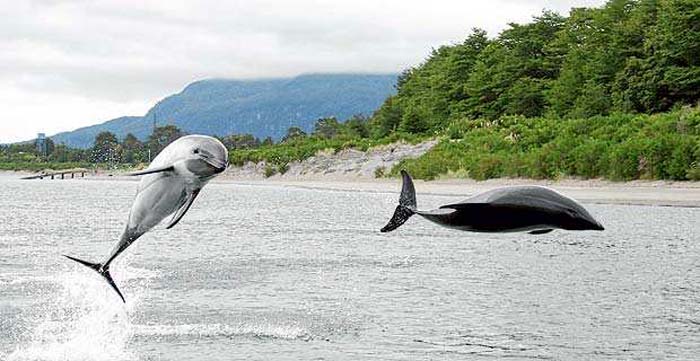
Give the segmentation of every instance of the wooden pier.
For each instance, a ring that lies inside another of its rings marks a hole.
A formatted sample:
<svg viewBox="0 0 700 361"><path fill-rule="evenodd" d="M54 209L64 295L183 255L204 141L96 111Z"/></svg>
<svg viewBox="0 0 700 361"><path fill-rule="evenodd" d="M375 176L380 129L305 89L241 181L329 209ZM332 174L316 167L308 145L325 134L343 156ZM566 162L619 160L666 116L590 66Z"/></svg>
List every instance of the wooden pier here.
<svg viewBox="0 0 700 361"><path fill-rule="evenodd" d="M88 169L82 168L72 168L74 169L54 170L45 170L38 174L20 178L25 180L34 179L41 179L48 178L53 179L60 176L60 179L64 179L69 174L71 179L75 177L78 173L82 179L88 171Z"/></svg>

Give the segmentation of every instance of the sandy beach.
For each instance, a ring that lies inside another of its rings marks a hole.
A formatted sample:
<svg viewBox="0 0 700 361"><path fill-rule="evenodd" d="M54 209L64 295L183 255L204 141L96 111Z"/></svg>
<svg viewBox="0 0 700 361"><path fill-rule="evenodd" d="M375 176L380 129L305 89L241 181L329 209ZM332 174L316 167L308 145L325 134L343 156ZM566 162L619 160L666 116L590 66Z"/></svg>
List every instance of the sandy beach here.
<svg viewBox="0 0 700 361"><path fill-rule="evenodd" d="M598 180L564 180L560 181L517 179L495 179L484 181L459 179L428 181L414 180L417 194L447 195L459 198L503 186L528 184L548 186L566 195L585 203L622 204L688 207L700 207L700 182L635 181L631 182L613 182ZM228 178L224 177L221 181L252 185L263 185L333 190L399 193L401 186L400 179L338 178L295 179L281 178L274 178L262 180Z"/></svg>
<svg viewBox="0 0 700 361"><path fill-rule="evenodd" d="M503 186L528 184L546 186L585 203L645 205L687 207L700 207L700 182L676 181L647 181L641 180L626 182L613 182L599 179L585 180L576 179L550 180L515 179L494 179L483 181L464 179L443 179L432 181L414 180L417 194L454 196L458 198L463 197ZM402 182L397 178L373 178L348 175L336 175L299 177L281 176L277 175L269 178L247 177L232 176L228 172L212 181L259 186L288 187L348 191L399 193ZM131 177L118 173L101 172L96 174L89 174L84 178L73 179L83 181L117 180L124 181L137 181L138 177ZM0 176L21 178L32 173L24 172L1 171ZM29 180L26 182L49 181L45 180Z"/></svg>

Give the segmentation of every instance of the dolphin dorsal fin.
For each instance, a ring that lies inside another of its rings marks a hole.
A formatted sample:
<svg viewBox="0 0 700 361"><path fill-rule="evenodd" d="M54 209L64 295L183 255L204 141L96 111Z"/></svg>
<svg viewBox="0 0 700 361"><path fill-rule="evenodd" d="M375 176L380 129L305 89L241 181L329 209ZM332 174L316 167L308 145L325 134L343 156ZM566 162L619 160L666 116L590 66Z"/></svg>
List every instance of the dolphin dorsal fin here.
<svg viewBox="0 0 700 361"><path fill-rule="evenodd" d="M165 229L169 229L176 225L189 209L192 204L199 193L201 189L197 189L189 193L188 193L183 203L173 216L173 217Z"/></svg>
<svg viewBox="0 0 700 361"><path fill-rule="evenodd" d="M166 166L153 168L149 168L144 170L128 173L125 175L132 176L137 176L150 174L169 171L173 171L175 166L171 165Z"/></svg>

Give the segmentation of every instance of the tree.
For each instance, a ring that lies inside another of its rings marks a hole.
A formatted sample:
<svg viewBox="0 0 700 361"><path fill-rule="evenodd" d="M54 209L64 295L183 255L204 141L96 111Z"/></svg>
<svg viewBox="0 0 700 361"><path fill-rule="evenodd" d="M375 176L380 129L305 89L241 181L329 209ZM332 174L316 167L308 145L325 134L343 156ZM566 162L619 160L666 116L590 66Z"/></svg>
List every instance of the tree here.
<svg viewBox="0 0 700 361"><path fill-rule="evenodd" d="M466 84L466 92L470 97L464 101L465 114L472 117L484 117L493 119L505 114L536 116L543 114L546 106L544 91L546 82L559 76L560 59L551 53L550 44L555 35L562 29L565 19L556 13L545 12L540 16L535 18L532 23L523 25L509 23L509 28L502 32L498 39L488 44L478 55Z"/></svg>
<svg viewBox="0 0 700 361"><path fill-rule="evenodd" d="M55 146L53 151L49 158L50 161L55 162L66 162L75 161L75 159L71 159L71 149L62 144L60 144Z"/></svg>
<svg viewBox="0 0 700 361"><path fill-rule="evenodd" d="M389 96L381 106L374 114L370 123L370 127L373 137L378 138L384 137L393 132L396 131L401 121L403 108L399 103L398 96Z"/></svg>
<svg viewBox="0 0 700 361"><path fill-rule="evenodd" d="M289 142L306 136L306 133L300 128L295 126L291 126L293 127L288 128L287 134L283 137L281 141L284 142Z"/></svg>
<svg viewBox="0 0 700 361"><path fill-rule="evenodd" d="M369 120L368 118L361 114L357 114L346 121L344 126L343 131L347 137L352 138L367 138L370 136L370 132L368 124Z"/></svg>
<svg viewBox="0 0 700 361"><path fill-rule="evenodd" d="M167 125L160 127L156 127L153 133L149 137L148 142L148 146L151 151L151 157L152 159L158 154L168 145L177 139L186 134L174 125Z"/></svg>
<svg viewBox="0 0 700 361"><path fill-rule="evenodd" d="M123 162L128 163L136 163L146 161L147 156L145 156L143 143L136 138L132 133L128 133L122 142L122 158Z"/></svg>
<svg viewBox="0 0 700 361"><path fill-rule="evenodd" d="M328 139L333 138L338 134L341 126L337 119L333 117L323 118L317 120L314 127L313 135L317 137L322 138Z"/></svg>
<svg viewBox="0 0 700 361"><path fill-rule="evenodd" d="M664 78L658 83L659 89L656 94L668 97L668 104L696 104L700 98L700 40L700 0L668 0L659 2L658 16L656 26L651 29L646 46L651 51L650 60L655 66L653 72L657 74L662 73Z"/></svg>
<svg viewBox="0 0 700 361"><path fill-rule="evenodd" d="M232 134L221 139L222 142L229 150L244 149L258 148L261 144L260 140L251 134Z"/></svg>
<svg viewBox="0 0 700 361"><path fill-rule="evenodd" d="M425 132L429 129L429 125L427 119L428 115L421 112L425 110L418 107L409 107L404 113L398 130L404 131L403 132L416 134Z"/></svg>
<svg viewBox="0 0 700 361"><path fill-rule="evenodd" d="M115 134L107 131L100 133L96 136L92 150L92 160L97 163L109 163L113 165L121 161L120 154L121 148Z"/></svg>

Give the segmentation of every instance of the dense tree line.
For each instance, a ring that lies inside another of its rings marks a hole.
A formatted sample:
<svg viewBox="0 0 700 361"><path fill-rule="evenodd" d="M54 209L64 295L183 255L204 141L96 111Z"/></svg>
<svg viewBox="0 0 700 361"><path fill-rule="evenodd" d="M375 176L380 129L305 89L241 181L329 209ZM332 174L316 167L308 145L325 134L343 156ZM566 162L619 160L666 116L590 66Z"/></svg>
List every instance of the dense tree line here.
<svg viewBox="0 0 700 361"><path fill-rule="evenodd" d="M372 123L376 135L381 136L397 131L417 133L444 129L453 118L496 119L504 115L543 116L566 118L579 118L616 113L651 113L667 111L677 105L696 104L700 98L700 0L612 0L600 8L576 8L566 17L547 11L528 24L512 24L494 39L489 39L484 30L474 29L464 42L435 49L425 62L404 72L399 79L397 95L387 100L374 117Z"/></svg>
<svg viewBox="0 0 700 361"><path fill-rule="evenodd" d="M91 152L91 161L100 164L108 164L113 166L117 164L135 164L148 162L152 159L169 144L186 134L177 127L173 125L165 125L167 126L156 127L153 132L145 142L142 142L131 133L127 134L121 142L117 139L116 135L110 132L101 132L96 137Z"/></svg>
<svg viewBox="0 0 700 361"><path fill-rule="evenodd" d="M56 145L49 137L44 140L47 143L43 149L34 141L4 145L0 145L0 163L11 164L21 164L31 162L37 162L66 163L70 162L77 163L85 162L89 161L89 151L80 149L70 148L60 144Z"/></svg>
<svg viewBox="0 0 700 361"><path fill-rule="evenodd" d="M62 144L57 145L49 138L45 138L46 146L42 147L38 145L39 140L0 146L0 164L4 169L13 168L29 168L33 169L50 168L63 168L77 166L96 165L110 167L115 167L122 164L131 165L148 162L170 143L186 133L172 125L157 127L145 142L141 141L130 132L120 141L114 133L108 132L102 132L96 135L93 146L88 149L70 148Z"/></svg>

